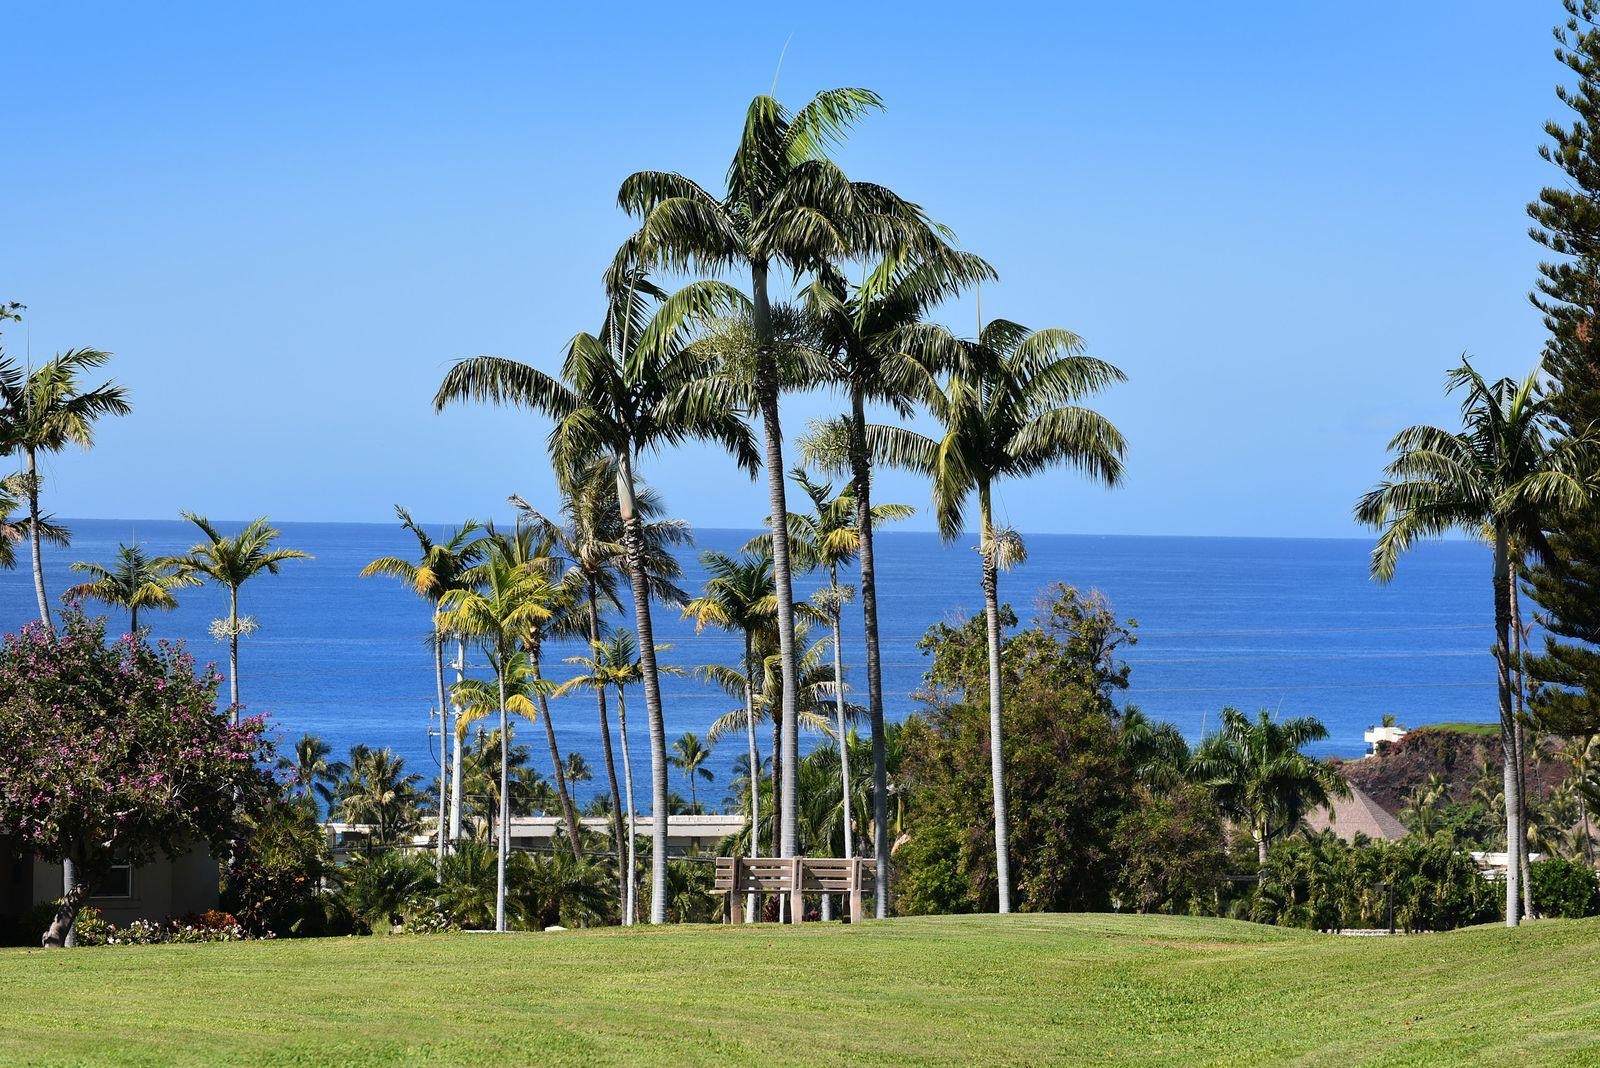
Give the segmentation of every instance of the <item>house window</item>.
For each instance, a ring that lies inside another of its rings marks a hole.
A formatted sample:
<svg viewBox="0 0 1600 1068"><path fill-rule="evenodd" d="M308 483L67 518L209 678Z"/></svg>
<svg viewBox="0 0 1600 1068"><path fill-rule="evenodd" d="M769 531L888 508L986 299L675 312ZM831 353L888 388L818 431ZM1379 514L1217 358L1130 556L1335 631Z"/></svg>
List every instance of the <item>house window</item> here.
<svg viewBox="0 0 1600 1068"><path fill-rule="evenodd" d="M124 863L111 866L93 896L97 898L132 898L132 865Z"/></svg>

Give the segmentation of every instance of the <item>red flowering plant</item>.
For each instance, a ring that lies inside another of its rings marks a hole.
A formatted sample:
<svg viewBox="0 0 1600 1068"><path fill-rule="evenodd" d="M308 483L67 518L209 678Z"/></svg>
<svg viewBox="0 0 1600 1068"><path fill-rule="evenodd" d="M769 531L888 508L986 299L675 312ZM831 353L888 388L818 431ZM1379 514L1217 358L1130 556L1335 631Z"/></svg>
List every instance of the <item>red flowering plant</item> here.
<svg viewBox="0 0 1600 1068"><path fill-rule="evenodd" d="M132 635L107 645L104 622L70 608L61 616L59 632L34 622L0 640L0 839L47 861L73 860L78 884L64 896L42 943L61 946L80 908L113 863L147 864L160 853L173 858L203 843L223 856L243 819L277 793L268 768L272 753L262 717L245 718L234 726L216 704L220 678L210 666L200 672L181 644L148 644Z"/></svg>

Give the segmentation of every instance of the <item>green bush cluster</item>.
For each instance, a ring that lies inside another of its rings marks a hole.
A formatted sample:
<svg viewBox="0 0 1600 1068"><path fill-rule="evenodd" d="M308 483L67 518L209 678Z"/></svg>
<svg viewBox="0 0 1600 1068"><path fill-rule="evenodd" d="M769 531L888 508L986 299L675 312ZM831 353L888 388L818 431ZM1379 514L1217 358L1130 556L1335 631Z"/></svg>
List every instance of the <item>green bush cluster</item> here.
<svg viewBox="0 0 1600 1068"><path fill-rule="evenodd" d="M1600 880L1593 869L1563 858L1552 857L1530 864L1530 883L1535 913L1540 916L1578 918L1600 914Z"/></svg>
<svg viewBox="0 0 1600 1068"><path fill-rule="evenodd" d="M1322 930L1386 927L1389 895L1383 884L1392 885L1395 926L1406 931L1437 931L1497 920L1502 915L1503 885L1482 877L1473 858L1443 834L1427 840L1414 835L1401 840L1346 843L1328 831L1316 836L1296 835L1273 845L1261 884L1233 897L1228 912L1265 923Z"/></svg>

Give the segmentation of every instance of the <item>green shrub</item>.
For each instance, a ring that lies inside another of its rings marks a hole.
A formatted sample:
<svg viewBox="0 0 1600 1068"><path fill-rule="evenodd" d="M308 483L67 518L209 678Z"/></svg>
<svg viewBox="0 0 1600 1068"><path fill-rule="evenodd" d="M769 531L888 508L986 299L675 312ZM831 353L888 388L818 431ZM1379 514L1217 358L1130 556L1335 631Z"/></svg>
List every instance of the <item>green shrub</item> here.
<svg viewBox="0 0 1600 1068"><path fill-rule="evenodd" d="M1600 883L1593 869L1562 858L1549 858L1534 863L1530 866L1532 895L1535 912L1543 916L1576 918L1594 915L1600 912Z"/></svg>

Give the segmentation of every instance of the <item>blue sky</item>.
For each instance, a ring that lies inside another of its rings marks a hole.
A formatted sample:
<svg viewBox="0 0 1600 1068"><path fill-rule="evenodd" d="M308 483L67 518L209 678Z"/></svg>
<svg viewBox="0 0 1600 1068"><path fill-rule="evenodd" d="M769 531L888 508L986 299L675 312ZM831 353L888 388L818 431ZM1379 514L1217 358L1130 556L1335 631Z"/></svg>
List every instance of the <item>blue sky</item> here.
<svg viewBox="0 0 1600 1068"><path fill-rule="evenodd" d="M6 101L0 174L0 296L30 305L4 342L18 356L89 344L111 350L137 411L105 426L95 452L51 461L50 505L60 516L171 517L182 507L228 518L384 521L397 500L430 521L501 512L508 491L547 502L553 490L538 417L468 408L434 416L428 400L452 357L501 352L553 369L564 340L599 323L601 270L629 225L613 204L618 181L635 168L676 169L718 185L747 99L768 88L786 40L779 95L792 105L834 84L874 87L888 103L838 155L851 176L883 182L923 204L1002 273L984 297L985 314L1074 329L1131 378L1100 402L1132 442L1126 487L1108 494L1063 473L1000 488L1004 516L1025 532L1354 536L1349 506L1377 475L1389 434L1408 422L1450 420L1442 373L1465 350L1491 373L1524 373L1538 356L1542 330L1526 299L1538 258L1522 208L1554 173L1535 154L1562 70L1550 56L1555 3L1119 5L717 5L626 10L612 5L10 5L0 53ZM651 459L646 470L679 513L702 526L756 526L766 494L718 455L687 448ZM788 430L838 405L821 394L787 403ZM924 487L889 474L880 495L922 505ZM971 330L971 300L945 310L951 326Z"/></svg>

